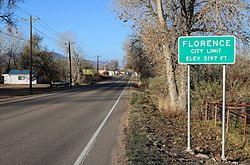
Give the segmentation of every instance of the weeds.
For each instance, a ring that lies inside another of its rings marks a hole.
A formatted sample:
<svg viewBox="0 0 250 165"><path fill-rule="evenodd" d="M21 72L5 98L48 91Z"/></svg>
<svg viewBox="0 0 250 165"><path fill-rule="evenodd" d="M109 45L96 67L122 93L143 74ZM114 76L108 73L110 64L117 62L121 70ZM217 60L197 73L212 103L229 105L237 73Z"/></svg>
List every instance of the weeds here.
<svg viewBox="0 0 250 165"><path fill-rule="evenodd" d="M163 116L159 111L157 107L156 100L149 94L145 92L135 92L131 94L130 104L130 108L128 119L128 126L125 130L125 152L127 164L136 165L150 165L157 164L161 165L174 164L197 164L222 163L220 159L221 149L221 126L214 127L212 121L208 121L192 120L191 125L191 145L195 155L191 155L185 152L186 146L186 134L187 130L186 121L181 118L170 118L167 116ZM242 136L236 136L236 133L232 132L227 134L226 151L225 151L229 161L227 163L238 161L249 163L249 144L248 142L244 149L240 144L242 144ZM197 154L204 154L208 156L208 160L196 157Z"/></svg>

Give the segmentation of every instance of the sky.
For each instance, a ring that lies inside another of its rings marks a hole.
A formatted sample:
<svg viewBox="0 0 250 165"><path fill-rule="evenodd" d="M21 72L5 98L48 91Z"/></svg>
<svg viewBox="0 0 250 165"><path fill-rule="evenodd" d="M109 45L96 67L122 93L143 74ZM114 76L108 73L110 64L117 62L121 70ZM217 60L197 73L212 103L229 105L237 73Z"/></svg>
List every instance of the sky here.
<svg viewBox="0 0 250 165"><path fill-rule="evenodd" d="M123 59L124 53L123 48L123 44L128 36L132 34L132 30L128 25L117 19L116 14L112 12L110 5L112 0L24 0L23 4L18 2L18 6L15 10L14 15L19 18L18 27L24 33L25 37L29 38L29 21L20 20L23 18L29 18L30 14L34 18L38 17L41 19L33 22L33 34L37 33L43 37L43 42L42 46L47 47L49 50L64 54L63 50L58 45L58 34L60 35L66 32L74 33L77 37L76 44L81 46L86 55L85 58L89 60L95 60L98 54L100 57L100 61L105 62L112 60L119 60L119 65L123 65Z"/></svg>

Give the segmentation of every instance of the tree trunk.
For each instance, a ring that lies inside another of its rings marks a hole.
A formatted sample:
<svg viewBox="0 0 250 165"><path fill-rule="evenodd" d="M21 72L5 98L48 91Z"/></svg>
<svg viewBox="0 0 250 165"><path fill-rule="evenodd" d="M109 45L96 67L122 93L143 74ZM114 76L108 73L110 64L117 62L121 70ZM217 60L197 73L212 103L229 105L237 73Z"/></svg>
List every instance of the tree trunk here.
<svg viewBox="0 0 250 165"><path fill-rule="evenodd" d="M167 78L168 82L167 82L169 94L169 107L172 109L169 109L174 111L178 109L177 104L178 106L178 98L177 85L175 79L175 73L173 67L171 56L170 50L168 45L166 44L164 45L163 46L163 52L165 57L166 65L166 70Z"/></svg>
<svg viewBox="0 0 250 165"><path fill-rule="evenodd" d="M156 7L157 15L160 26L161 30L162 28L162 33L164 34L163 41L163 54L165 58L166 66L166 71L168 82L167 82L169 94L169 102L166 104L169 104L169 107L171 111L177 111L175 110L179 109L178 104L178 93L176 81L175 77L175 73L172 60L171 53L169 45L170 45L168 39L169 38L168 27L166 21L164 17L163 7L162 4L162 0L156 0L155 3L156 3Z"/></svg>
<svg viewBox="0 0 250 165"><path fill-rule="evenodd" d="M178 99L178 103L180 110L184 110L183 111L186 109L187 101L187 66L185 65L181 65L179 66L180 71L179 84L180 84L178 90L179 88L178 94L179 92Z"/></svg>

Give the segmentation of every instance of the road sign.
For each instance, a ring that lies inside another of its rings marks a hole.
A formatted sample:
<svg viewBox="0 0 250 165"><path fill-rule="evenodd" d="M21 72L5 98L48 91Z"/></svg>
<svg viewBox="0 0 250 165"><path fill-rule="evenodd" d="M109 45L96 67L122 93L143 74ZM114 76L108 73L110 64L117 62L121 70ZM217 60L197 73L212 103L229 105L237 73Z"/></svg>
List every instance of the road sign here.
<svg viewBox="0 0 250 165"><path fill-rule="evenodd" d="M93 69L83 69L83 74L86 75L93 75Z"/></svg>
<svg viewBox="0 0 250 165"><path fill-rule="evenodd" d="M235 37L233 36L186 36L184 37L179 37L178 40L178 60L180 64L234 64L235 62Z"/></svg>

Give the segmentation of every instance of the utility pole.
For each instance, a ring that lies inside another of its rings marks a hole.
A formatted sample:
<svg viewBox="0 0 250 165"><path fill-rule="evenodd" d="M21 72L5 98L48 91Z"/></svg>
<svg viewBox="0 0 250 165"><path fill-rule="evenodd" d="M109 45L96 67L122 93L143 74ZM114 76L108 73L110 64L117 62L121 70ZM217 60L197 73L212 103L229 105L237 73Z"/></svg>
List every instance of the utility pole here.
<svg viewBox="0 0 250 165"><path fill-rule="evenodd" d="M70 76L70 87L72 87L72 72L71 59L71 44L69 40L68 44L69 58L69 62Z"/></svg>
<svg viewBox="0 0 250 165"><path fill-rule="evenodd" d="M38 18L32 18L31 14L29 19L22 19L25 20L29 20L30 22L30 77L29 75L30 79L29 84L30 94L32 94L32 68L33 62L32 47L33 47L32 44L32 22L40 19Z"/></svg>
<svg viewBox="0 0 250 165"><path fill-rule="evenodd" d="M97 55L97 75L99 75L99 57L101 56Z"/></svg>

